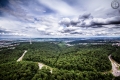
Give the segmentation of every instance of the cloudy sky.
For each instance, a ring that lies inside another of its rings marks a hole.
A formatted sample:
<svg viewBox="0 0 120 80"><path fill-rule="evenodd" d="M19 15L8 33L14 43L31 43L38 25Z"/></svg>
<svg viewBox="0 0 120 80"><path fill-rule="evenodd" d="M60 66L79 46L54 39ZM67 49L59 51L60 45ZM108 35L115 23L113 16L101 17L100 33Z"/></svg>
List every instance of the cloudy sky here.
<svg viewBox="0 0 120 80"><path fill-rule="evenodd" d="M113 9L111 6L111 2L114 0L0 0L0 37L46 37L80 37L105 36L120 36L120 8L117 9ZM117 1L120 3L120 0Z"/></svg>

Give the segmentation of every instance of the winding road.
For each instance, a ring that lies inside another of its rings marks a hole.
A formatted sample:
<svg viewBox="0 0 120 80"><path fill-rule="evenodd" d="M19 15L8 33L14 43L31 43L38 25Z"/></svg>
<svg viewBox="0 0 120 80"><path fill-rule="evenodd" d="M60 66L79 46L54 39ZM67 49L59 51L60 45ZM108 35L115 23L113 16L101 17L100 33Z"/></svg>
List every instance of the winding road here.
<svg viewBox="0 0 120 80"><path fill-rule="evenodd" d="M21 57L17 60L17 62L22 61L22 60L24 56L26 52L27 54L27 50L25 50Z"/></svg>
<svg viewBox="0 0 120 80"><path fill-rule="evenodd" d="M48 66L42 63L38 62L39 69L42 69L43 65L44 67L45 65L46 69L49 67L50 69L51 74L52 72L52 68ZM17 60L17 62L22 61L22 60L24 56L27 52L27 50L25 50L21 57Z"/></svg>
<svg viewBox="0 0 120 80"><path fill-rule="evenodd" d="M110 57L112 56L110 54L108 57L111 62L112 66L112 74L116 77L120 76L120 69L119 71L120 64L119 64L114 60Z"/></svg>

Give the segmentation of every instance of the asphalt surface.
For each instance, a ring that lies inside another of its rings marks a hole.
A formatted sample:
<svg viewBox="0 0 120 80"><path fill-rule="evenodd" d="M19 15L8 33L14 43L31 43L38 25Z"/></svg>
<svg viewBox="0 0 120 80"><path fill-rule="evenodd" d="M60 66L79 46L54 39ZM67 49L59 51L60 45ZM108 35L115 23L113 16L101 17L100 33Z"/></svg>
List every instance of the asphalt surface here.
<svg viewBox="0 0 120 80"><path fill-rule="evenodd" d="M108 56L108 57L111 62L112 66L112 73L115 77L120 76L120 72L119 67L120 66L116 61L111 58L111 55Z"/></svg>

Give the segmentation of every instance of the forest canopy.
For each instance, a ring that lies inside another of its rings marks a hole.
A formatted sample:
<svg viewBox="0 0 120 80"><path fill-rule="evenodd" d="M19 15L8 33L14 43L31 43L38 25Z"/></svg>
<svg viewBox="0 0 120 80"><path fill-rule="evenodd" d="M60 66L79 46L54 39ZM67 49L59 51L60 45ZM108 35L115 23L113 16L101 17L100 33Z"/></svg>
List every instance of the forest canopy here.
<svg viewBox="0 0 120 80"><path fill-rule="evenodd" d="M0 68L0 80L9 80L7 79L16 80L49 80L71 80L96 80L94 79L101 80L112 80L114 77L111 73L110 71L112 67L110 62L108 58L108 56L112 53L114 59L116 58L115 55L118 55L116 51L116 46L112 46L108 44L100 45L82 45L66 46L64 42L34 42L33 44L25 43L26 42L22 43L13 50L5 49L0 52L0 63L1 61ZM52 68L52 73L50 73L50 69L47 69L44 67L41 69L38 68L38 62L40 62ZM27 52L23 58L23 61L19 62L17 62L17 59L23 54L24 50L27 50ZM119 50L120 48L117 48Z"/></svg>

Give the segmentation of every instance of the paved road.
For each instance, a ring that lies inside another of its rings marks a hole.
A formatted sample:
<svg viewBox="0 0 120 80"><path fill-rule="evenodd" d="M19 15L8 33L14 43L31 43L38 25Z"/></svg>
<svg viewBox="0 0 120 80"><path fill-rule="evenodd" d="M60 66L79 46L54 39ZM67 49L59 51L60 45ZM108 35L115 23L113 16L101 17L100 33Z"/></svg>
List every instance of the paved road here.
<svg viewBox="0 0 120 80"><path fill-rule="evenodd" d="M22 61L22 60L24 56L27 51L28 50L25 50L21 57L17 60L17 62Z"/></svg>
<svg viewBox="0 0 120 80"><path fill-rule="evenodd" d="M117 68L119 68L119 64L111 58L111 55L108 56L108 57L111 62L112 66L112 73L115 77L120 76L120 70Z"/></svg>

